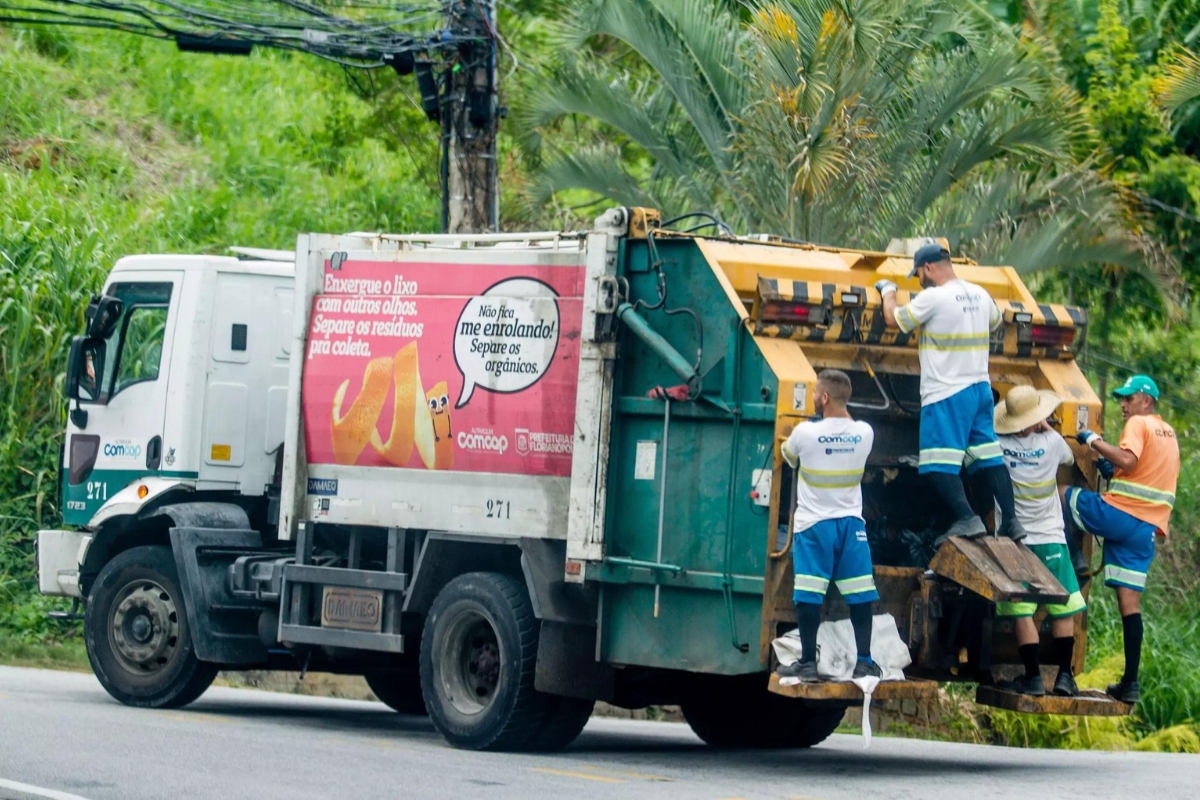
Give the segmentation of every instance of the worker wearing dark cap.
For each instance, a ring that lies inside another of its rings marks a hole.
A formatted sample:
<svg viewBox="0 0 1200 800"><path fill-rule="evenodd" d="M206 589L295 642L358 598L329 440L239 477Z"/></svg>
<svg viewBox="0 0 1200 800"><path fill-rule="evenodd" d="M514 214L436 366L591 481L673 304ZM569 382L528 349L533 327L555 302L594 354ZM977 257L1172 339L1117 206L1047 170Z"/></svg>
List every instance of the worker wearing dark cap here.
<svg viewBox="0 0 1200 800"><path fill-rule="evenodd" d="M917 277L923 289L904 307L897 304L895 283L884 278L874 285L881 294L885 325L909 333L919 328L920 392L921 397L919 473L927 476L955 515L955 521L938 541L954 536L976 538L987 534L984 524L968 502L960 474L965 463L969 474L981 476L1003 513L999 534L1020 541L1026 534L1015 513L1013 488L993 426L993 403L988 366L990 332L1001 323L1001 314L989 294L981 287L957 277L948 250L934 242L917 249L909 277Z"/></svg>

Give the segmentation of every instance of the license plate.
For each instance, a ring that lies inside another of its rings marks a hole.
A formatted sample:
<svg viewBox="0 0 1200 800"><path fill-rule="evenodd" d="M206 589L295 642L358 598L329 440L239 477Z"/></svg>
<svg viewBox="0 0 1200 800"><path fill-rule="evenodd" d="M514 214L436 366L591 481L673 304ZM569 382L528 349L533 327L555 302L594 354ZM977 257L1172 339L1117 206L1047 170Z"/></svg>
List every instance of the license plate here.
<svg viewBox="0 0 1200 800"><path fill-rule="evenodd" d="M323 592L321 611L321 623L323 627L378 632L382 630L382 609L383 591L329 586L325 586Z"/></svg>

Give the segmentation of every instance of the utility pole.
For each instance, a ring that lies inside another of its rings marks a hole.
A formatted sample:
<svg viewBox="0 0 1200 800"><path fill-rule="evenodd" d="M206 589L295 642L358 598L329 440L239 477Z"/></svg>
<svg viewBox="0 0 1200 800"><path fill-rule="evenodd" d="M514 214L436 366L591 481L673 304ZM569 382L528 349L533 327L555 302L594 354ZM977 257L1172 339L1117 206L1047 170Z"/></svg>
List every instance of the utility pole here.
<svg viewBox="0 0 1200 800"><path fill-rule="evenodd" d="M498 187L497 132L499 118L497 98L497 67L496 0L447 0L448 28L453 35L467 38L458 48L456 58L444 73L441 112L442 136L441 170L443 231L450 233L498 232Z"/></svg>

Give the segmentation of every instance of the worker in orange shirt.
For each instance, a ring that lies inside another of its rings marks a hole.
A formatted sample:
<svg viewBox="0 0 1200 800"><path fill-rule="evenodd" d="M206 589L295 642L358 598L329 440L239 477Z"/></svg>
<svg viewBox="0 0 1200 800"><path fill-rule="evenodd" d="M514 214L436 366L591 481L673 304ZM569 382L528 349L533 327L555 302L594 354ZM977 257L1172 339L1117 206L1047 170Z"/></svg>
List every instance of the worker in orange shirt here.
<svg viewBox="0 0 1200 800"><path fill-rule="evenodd" d="M1123 625L1125 671L1120 681L1107 687L1108 694L1124 702L1135 703L1139 700L1138 672L1143 634L1140 599L1154 553L1156 536L1166 537L1180 470L1180 452L1174 429L1155 412L1160 390L1150 377L1136 374L1114 391L1126 423L1116 447L1091 430L1083 430L1075 438L1111 463L1113 475L1103 496L1075 486L1064 489L1064 500L1074 525L1104 541L1104 583L1115 589Z"/></svg>

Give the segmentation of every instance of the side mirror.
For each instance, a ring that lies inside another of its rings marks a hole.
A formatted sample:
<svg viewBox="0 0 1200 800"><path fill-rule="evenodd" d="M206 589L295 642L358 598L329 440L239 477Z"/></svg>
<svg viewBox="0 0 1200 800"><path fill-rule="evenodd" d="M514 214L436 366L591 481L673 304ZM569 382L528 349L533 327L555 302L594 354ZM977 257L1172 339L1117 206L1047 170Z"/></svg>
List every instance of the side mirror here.
<svg viewBox="0 0 1200 800"><path fill-rule="evenodd" d="M112 296L103 295L92 297L86 312L87 324L87 336L96 339L107 339L115 327L124 309L124 301Z"/></svg>
<svg viewBox="0 0 1200 800"><path fill-rule="evenodd" d="M64 392L67 398L87 402L99 402L104 373L106 345L103 340L82 336L77 336L72 339L65 379Z"/></svg>

